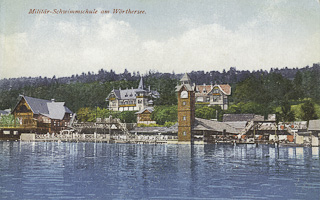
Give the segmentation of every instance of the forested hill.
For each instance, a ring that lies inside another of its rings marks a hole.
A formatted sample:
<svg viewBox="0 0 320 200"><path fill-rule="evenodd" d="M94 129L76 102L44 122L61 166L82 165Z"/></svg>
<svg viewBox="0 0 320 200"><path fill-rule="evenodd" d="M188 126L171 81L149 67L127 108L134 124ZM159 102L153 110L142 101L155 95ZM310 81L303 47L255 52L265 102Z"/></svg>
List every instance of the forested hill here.
<svg viewBox="0 0 320 200"><path fill-rule="evenodd" d="M0 79L0 91L13 90L20 89L26 87L30 87L49 86L53 84L87 83L98 82L102 83L106 82L123 80L130 81L135 81L139 80L141 76L139 72L130 72L126 69L123 73L117 74L112 70L109 71L102 69L97 73L91 72L83 73L80 75L76 74L69 77L62 77L56 78L54 75L52 78L44 77L25 77L5 79ZM279 73L285 78L290 80L294 79L295 75L298 71L303 72L307 71L320 70L320 63L316 63L311 67L307 66L302 68L294 68L290 69L286 67L281 69L276 68L269 71L263 70L253 71L251 72L247 70L236 70L236 68L232 67L227 71L223 69L223 72L215 71L214 70L205 72L206 71L193 71L189 73L190 78L197 84L206 84L223 83L234 84L244 80L251 75L259 76L260 75L266 75L272 73ZM179 79L182 74L168 73L162 73L154 71L150 71L143 74L144 77L166 78L175 79Z"/></svg>
<svg viewBox="0 0 320 200"><path fill-rule="evenodd" d="M299 69L272 69L269 71L239 71L234 68L222 72L214 71L207 72L201 71L193 71L188 73L192 81L197 84L214 84L227 83L232 86L232 94L229 99L229 109L224 112L231 113L253 113L266 115L276 112L279 106L294 105L300 104L309 99L318 104L320 103L320 68L319 63L310 67L306 67ZM137 88L141 77L139 72L130 72L125 69L125 73L117 74L113 71L100 70L97 74L90 72L69 77L55 78L56 77L48 78L47 77L6 79L0 80L0 110L14 107L19 99L19 94L44 99L66 102L66 104L72 111L77 112L83 108L107 108L106 98L112 89L124 88ZM165 107L177 104L175 87L183 74L167 73L162 73L150 71L143 75L145 88L149 87L153 90L157 90L160 94L160 98L154 101L154 105L165 105Z"/></svg>

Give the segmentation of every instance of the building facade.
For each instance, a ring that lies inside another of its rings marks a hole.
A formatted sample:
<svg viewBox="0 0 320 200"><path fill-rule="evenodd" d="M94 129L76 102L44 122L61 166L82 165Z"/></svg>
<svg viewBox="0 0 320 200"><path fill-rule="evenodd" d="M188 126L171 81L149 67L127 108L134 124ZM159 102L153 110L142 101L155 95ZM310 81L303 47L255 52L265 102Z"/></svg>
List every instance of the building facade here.
<svg viewBox="0 0 320 200"><path fill-rule="evenodd" d="M153 105L153 100L160 97L159 93L156 91L150 89L150 87L147 89L144 88L143 79L141 78L139 85L137 89L132 89L134 88L122 90L120 87L119 90L113 89L110 93L106 99L109 103L109 110L116 111L139 111L144 109Z"/></svg>
<svg viewBox="0 0 320 200"><path fill-rule="evenodd" d="M192 131L195 120L195 94L194 87L191 85L191 81L187 74L185 74L180 81L180 86L179 84L176 88L176 92L178 93L178 139L179 142L191 142L192 138Z"/></svg>
<svg viewBox="0 0 320 200"><path fill-rule="evenodd" d="M205 85L197 85L195 86L195 90L196 104L201 104L210 106L219 105L223 110L227 110L228 108L228 98L231 94L231 86L227 84L215 85L207 85L203 84Z"/></svg>
<svg viewBox="0 0 320 200"><path fill-rule="evenodd" d="M12 112L14 116L15 120L15 128L20 129L46 133L47 132L54 132L56 133L60 131L68 128L73 115L72 111L66 107L64 102L56 102L53 100L46 100L24 96L22 96Z"/></svg>
<svg viewBox="0 0 320 200"><path fill-rule="evenodd" d="M137 113L137 123L140 124L148 124L146 125L152 124L156 124L156 121L154 121L151 119L151 115L154 110L154 108L152 107L148 107L135 113L136 115Z"/></svg>

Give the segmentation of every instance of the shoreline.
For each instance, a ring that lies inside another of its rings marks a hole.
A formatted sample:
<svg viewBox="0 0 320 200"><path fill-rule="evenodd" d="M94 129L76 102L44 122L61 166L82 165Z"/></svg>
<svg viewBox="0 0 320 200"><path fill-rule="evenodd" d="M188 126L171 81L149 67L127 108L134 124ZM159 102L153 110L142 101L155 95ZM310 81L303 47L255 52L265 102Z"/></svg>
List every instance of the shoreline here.
<svg viewBox="0 0 320 200"><path fill-rule="evenodd" d="M313 146L309 144L282 143L280 142L260 141L256 142L234 141L222 141L210 142L210 143L202 141L187 142L179 141L175 139L167 140L146 140L130 139L124 140L109 138L73 138L60 138L57 137L53 138L47 138L43 139L37 138L27 138L23 139L13 138L0 138L0 141L7 141L30 142L53 142L62 143L60 142L67 143L97 143L120 144L179 144L195 145L220 144L227 144L236 146L239 145L245 145L249 144L258 146L259 145L272 145L280 147L320 147L320 146Z"/></svg>

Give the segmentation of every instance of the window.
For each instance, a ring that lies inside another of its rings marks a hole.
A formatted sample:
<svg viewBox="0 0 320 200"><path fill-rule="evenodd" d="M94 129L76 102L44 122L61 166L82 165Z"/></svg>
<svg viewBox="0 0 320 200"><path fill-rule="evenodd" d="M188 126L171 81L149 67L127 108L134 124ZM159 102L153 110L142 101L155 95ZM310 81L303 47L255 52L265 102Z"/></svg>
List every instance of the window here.
<svg viewBox="0 0 320 200"><path fill-rule="evenodd" d="M213 99L214 102L216 102L220 100L221 99L220 96L214 96Z"/></svg>
<svg viewBox="0 0 320 200"><path fill-rule="evenodd" d="M183 120L186 121L186 116L183 116Z"/></svg>
<svg viewBox="0 0 320 200"><path fill-rule="evenodd" d="M198 102L203 102L203 97L197 97L196 100Z"/></svg>
<svg viewBox="0 0 320 200"><path fill-rule="evenodd" d="M207 97L206 100L208 102L210 102L210 97Z"/></svg>
<svg viewBox="0 0 320 200"><path fill-rule="evenodd" d="M138 103L141 104L142 102L142 100L138 100Z"/></svg>
<svg viewBox="0 0 320 200"><path fill-rule="evenodd" d="M186 136L186 131L183 131L183 135Z"/></svg>
<svg viewBox="0 0 320 200"><path fill-rule="evenodd" d="M183 105L185 106L186 105L186 101L183 101Z"/></svg>

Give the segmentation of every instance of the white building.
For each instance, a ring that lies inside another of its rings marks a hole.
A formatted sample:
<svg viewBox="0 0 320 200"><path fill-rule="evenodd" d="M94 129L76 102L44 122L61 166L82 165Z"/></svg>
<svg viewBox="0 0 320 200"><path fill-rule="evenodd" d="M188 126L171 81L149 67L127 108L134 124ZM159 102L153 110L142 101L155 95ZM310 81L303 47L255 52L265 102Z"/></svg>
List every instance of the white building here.
<svg viewBox="0 0 320 200"><path fill-rule="evenodd" d="M110 93L106 99L109 103L109 110L118 111L139 111L153 105L153 99L159 98L160 94L156 91L151 90L150 87L148 89L144 89L143 81L142 77L139 84L139 85L137 89L132 89L134 88L122 90L120 87L119 90L117 90L113 89Z"/></svg>

